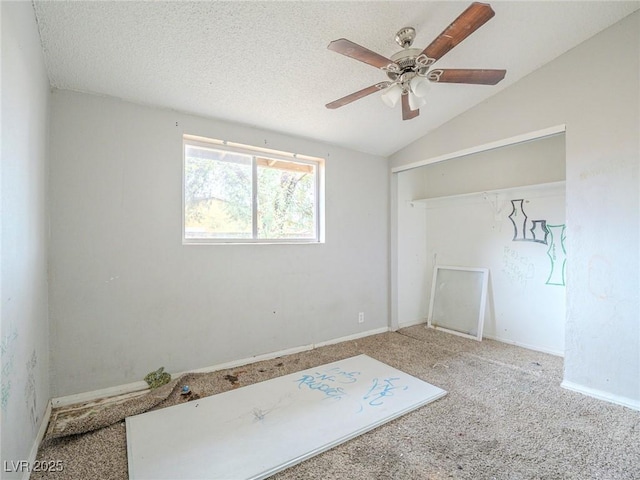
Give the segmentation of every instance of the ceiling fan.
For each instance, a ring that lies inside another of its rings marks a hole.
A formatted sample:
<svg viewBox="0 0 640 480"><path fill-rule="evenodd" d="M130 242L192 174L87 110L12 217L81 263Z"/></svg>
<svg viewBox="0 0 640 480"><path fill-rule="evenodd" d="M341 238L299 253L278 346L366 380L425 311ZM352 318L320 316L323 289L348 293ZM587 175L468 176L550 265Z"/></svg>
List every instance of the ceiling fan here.
<svg viewBox="0 0 640 480"><path fill-rule="evenodd" d="M388 58L343 38L333 41L328 45L328 49L381 69L386 73L391 81L380 82L327 104L326 108L333 109L338 108L378 91L382 91L382 101L393 108L401 98L403 120L409 120L419 115L419 108L426 103L424 98L431 82L494 85L504 78L507 70L483 69L430 69L432 65L443 56L493 17L495 13L489 4L474 2L463 12L437 37L423 50L411 47L415 37L415 29L407 26L396 33L395 41L404 49Z"/></svg>

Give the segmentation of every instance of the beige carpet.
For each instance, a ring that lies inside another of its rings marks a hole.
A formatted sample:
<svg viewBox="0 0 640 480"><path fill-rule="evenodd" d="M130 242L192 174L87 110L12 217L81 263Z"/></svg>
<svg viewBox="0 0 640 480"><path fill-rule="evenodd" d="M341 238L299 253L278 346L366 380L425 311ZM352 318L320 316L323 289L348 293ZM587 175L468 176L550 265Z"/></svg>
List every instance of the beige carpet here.
<svg viewBox="0 0 640 480"><path fill-rule="evenodd" d="M640 479L640 412L613 405L561 389L563 359L487 340L477 342L418 326L392 333L387 333L220 372L190 376L187 380L195 395L205 396L363 353L448 391L447 396L320 455L273 476L276 480L321 479L474 479L603 479ZM31 479L128 479L124 420L87 433L60 437L48 436L41 446L37 460L62 461L65 470L59 473L33 473ZM126 414L126 410L139 411L135 401L154 403L143 396L96 413L116 420ZM179 395L179 385L153 408L161 408L188 400ZM102 422L91 414L80 420L93 428ZM190 478L185 464L185 479ZM248 456L252 452L237 452Z"/></svg>

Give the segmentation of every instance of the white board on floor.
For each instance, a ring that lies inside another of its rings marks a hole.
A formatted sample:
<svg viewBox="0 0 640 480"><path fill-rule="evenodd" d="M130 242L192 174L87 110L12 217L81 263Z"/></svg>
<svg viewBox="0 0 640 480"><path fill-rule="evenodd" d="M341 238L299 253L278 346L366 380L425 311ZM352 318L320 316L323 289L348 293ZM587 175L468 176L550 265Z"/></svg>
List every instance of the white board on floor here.
<svg viewBox="0 0 640 480"><path fill-rule="evenodd" d="M443 390L365 355L360 355L205 398L126 418L129 476L131 480L159 479L263 479L398 417L445 395Z"/></svg>

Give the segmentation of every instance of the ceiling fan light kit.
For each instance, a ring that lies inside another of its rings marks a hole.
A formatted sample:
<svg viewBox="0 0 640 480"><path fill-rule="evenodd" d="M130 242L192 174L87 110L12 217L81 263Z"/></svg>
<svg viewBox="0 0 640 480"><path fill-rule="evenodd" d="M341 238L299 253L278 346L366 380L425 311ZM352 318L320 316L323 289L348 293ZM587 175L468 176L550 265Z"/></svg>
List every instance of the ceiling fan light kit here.
<svg viewBox="0 0 640 480"><path fill-rule="evenodd" d="M426 105L427 102L425 98L419 97L412 92L410 92L406 95L408 95L409 107L410 105L411 110L419 110L422 106Z"/></svg>
<svg viewBox="0 0 640 480"><path fill-rule="evenodd" d="M402 50L388 58L374 52L343 38L333 41L328 45L328 49L378 68L385 72L390 81L381 82L339 99L326 105L330 109L338 108L378 91L382 90L381 100L392 109L402 98L403 120L409 120L419 115L419 108L427 103L425 97L430 89L430 83L454 83L484 85L495 85L504 78L507 70L463 69L429 69L433 64L496 14L489 4L476 2L471 5L423 50L412 48L416 33L413 27L404 27L397 32L395 40Z"/></svg>
<svg viewBox="0 0 640 480"><path fill-rule="evenodd" d="M402 87L397 84L388 87L384 89L383 93L381 95L381 99L385 105L391 108L395 107L403 93Z"/></svg>
<svg viewBox="0 0 640 480"><path fill-rule="evenodd" d="M411 90L417 97L421 98L427 95L431 88L430 82L425 78L417 75L409 81Z"/></svg>

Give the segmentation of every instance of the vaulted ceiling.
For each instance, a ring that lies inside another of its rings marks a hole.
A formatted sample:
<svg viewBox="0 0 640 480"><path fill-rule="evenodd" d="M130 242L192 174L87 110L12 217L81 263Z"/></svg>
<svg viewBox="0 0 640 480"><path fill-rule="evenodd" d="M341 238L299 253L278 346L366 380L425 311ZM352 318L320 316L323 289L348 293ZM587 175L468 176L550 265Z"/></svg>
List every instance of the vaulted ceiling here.
<svg viewBox="0 0 640 480"><path fill-rule="evenodd" d="M580 43L640 8L639 1L493 1L494 17L436 63L437 68L476 68L507 69L506 78L496 86L449 84L433 84L418 118L403 122L400 105L392 109L381 103L379 92L335 110L325 109L325 104L388 78L381 70L328 50L328 42L343 37L387 57L400 50L393 37L401 27L410 26L417 30L414 47L423 49L472 2L448 1L369 1L289 2L267 1L152 1L34 1L48 75L53 87L116 97L126 100L254 126L382 155L391 154L459 114L500 91Z"/></svg>

